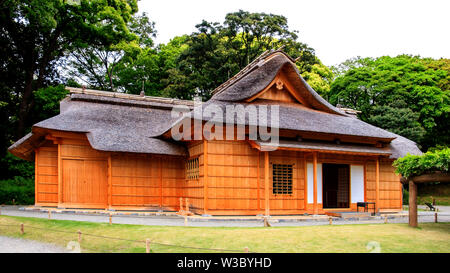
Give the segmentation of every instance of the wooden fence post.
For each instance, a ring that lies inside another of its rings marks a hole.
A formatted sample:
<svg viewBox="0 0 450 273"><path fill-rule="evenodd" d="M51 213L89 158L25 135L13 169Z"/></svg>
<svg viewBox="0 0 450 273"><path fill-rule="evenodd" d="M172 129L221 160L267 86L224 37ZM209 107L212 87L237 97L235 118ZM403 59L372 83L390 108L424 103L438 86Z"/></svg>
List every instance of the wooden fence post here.
<svg viewBox="0 0 450 273"><path fill-rule="evenodd" d="M249 248L248 247L244 247L244 253L249 253Z"/></svg>
<svg viewBox="0 0 450 273"><path fill-rule="evenodd" d="M150 239L147 238L146 241L146 253L150 253Z"/></svg>
<svg viewBox="0 0 450 273"><path fill-rule="evenodd" d="M436 211L434 217L435 215L434 219L435 217L435 223L438 223L438 214Z"/></svg>
<svg viewBox="0 0 450 273"><path fill-rule="evenodd" d="M112 222L112 215L113 214L109 213L109 223L111 226Z"/></svg>
<svg viewBox="0 0 450 273"><path fill-rule="evenodd" d="M21 223L20 228L21 235L25 234L24 233L24 225L25 224Z"/></svg>
<svg viewBox="0 0 450 273"><path fill-rule="evenodd" d="M329 217L329 225L332 225L332 217Z"/></svg>
<svg viewBox="0 0 450 273"><path fill-rule="evenodd" d="M81 230L78 230L78 243L81 244L82 238L82 234Z"/></svg>

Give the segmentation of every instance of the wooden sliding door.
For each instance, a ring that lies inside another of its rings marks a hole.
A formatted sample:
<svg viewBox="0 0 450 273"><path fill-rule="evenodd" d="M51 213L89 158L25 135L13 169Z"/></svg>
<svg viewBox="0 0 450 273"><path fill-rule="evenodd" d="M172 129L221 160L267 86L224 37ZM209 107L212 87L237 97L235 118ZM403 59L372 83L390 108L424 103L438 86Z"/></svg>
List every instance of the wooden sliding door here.
<svg viewBox="0 0 450 273"><path fill-rule="evenodd" d="M96 208L107 208L108 180L108 166L106 160L65 159L62 159L62 202L61 207Z"/></svg>

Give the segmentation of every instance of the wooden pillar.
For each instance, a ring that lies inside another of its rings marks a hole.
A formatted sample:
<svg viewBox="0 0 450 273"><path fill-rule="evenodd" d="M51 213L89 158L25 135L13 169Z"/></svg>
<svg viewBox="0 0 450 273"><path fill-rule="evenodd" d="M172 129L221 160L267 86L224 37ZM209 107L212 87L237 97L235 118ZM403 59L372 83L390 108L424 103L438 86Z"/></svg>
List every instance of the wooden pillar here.
<svg viewBox="0 0 450 273"><path fill-rule="evenodd" d="M38 171L38 158L39 148L38 148L36 149L35 150L35 206L37 202L38 203Z"/></svg>
<svg viewBox="0 0 450 273"><path fill-rule="evenodd" d="M308 209L308 192L307 169L307 161L306 152L304 155L304 207L305 213Z"/></svg>
<svg viewBox="0 0 450 273"><path fill-rule="evenodd" d="M112 207L112 163L111 154L109 154L108 157L108 177L107 202L108 203L107 206L109 209Z"/></svg>
<svg viewBox="0 0 450 273"><path fill-rule="evenodd" d="M163 168L162 163L163 165L163 160L160 156L159 169L159 174L160 198L160 208L162 211L163 207L163 177L162 179L163 172Z"/></svg>
<svg viewBox="0 0 450 273"><path fill-rule="evenodd" d="M364 202L367 202L367 161L364 161L363 169L364 181L363 179L364 183Z"/></svg>
<svg viewBox="0 0 450 273"><path fill-rule="evenodd" d="M317 152L314 152L313 155L313 197L314 195L313 202L313 214L316 215L318 214L318 200L317 177Z"/></svg>
<svg viewBox="0 0 450 273"><path fill-rule="evenodd" d="M62 168L61 149L61 144L58 143L58 161L57 159L58 165L58 206L62 205L63 201L63 185L62 172Z"/></svg>
<svg viewBox="0 0 450 273"><path fill-rule="evenodd" d="M260 152L258 149L257 156L258 154L257 163L257 207L258 215L261 211L260 196Z"/></svg>
<svg viewBox="0 0 450 273"><path fill-rule="evenodd" d="M417 209L417 184L410 180L409 183L409 226L413 227L417 227L418 226Z"/></svg>
<svg viewBox="0 0 450 273"><path fill-rule="evenodd" d="M204 214L207 214L208 204L208 144L207 140L203 140L203 146L204 158L203 156L204 165L203 163L204 169L204 176L203 180L204 188Z"/></svg>
<svg viewBox="0 0 450 273"><path fill-rule="evenodd" d="M269 200L269 158L269 152L265 151L264 154L264 172L265 190L265 215L268 216L270 215Z"/></svg>
<svg viewBox="0 0 450 273"><path fill-rule="evenodd" d="M380 166L379 158L377 156L376 161L376 212L379 213L380 209L380 205L379 200L380 202L379 196L380 180L380 176L379 172Z"/></svg>

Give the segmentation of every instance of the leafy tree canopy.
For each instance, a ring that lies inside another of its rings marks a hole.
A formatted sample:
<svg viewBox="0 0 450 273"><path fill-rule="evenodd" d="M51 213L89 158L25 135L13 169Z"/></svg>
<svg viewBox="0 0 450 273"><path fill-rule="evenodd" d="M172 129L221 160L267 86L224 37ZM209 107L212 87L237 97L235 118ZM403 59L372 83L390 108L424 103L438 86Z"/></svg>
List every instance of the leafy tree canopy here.
<svg viewBox="0 0 450 273"><path fill-rule="evenodd" d="M145 38L132 33L134 27L129 25L133 15L137 12L137 0L131 0L2 0L0 4L0 150L0 171L5 177L15 175L11 158L5 156L6 148L18 139L25 135L31 125L54 114L54 110L59 108L51 99L58 99L65 94L61 87L47 88L61 83L62 79L60 75L61 59L70 52L90 46L105 47L113 47L117 45L127 45Z"/></svg>
<svg viewBox="0 0 450 273"><path fill-rule="evenodd" d="M437 171L447 173L450 171L450 148L445 148L440 150L439 149L431 150L419 156L417 155L408 155L395 161L394 165L396 168L396 172L402 175L403 177L408 178L412 176L416 176L424 174L431 173Z"/></svg>
<svg viewBox="0 0 450 273"><path fill-rule="evenodd" d="M426 149L438 145L449 145L450 112L449 67L447 59L436 60L415 56L401 55L396 57L364 58L358 58L345 62L336 72L338 76L331 85L329 96L330 102L334 104L340 104L363 111L360 115L361 119L416 141Z"/></svg>
<svg viewBox="0 0 450 273"><path fill-rule="evenodd" d="M284 50L294 58L299 57L298 67L302 73L306 71L311 72L313 65L319 63L312 48L303 43L297 41L298 37L297 31L291 31L284 16L262 13L252 13L241 10L237 12L227 14L223 24L204 21L196 26L198 30L187 37L187 49L181 53L176 68L170 70L169 75L165 82L167 86L162 93L167 96L189 99L194 95L200 95L208 100L211 91L243 68L265 50L274 49L284 46Z"/></svg>
<svg viewBox="0 0 450 273"><path fill-rule="evenodd" d="M105 0L91 1L86 0L74 1L50 0L5 0L0 3L0 45L2 43L0 61L1 89L3 93L1 100L12 107L1 108L11 112L2 113L2 124L14 129L15 138L23 136L28 126L35 122L34 117L30 113L34 103L33 91L52 84L59 81L57 68L59 59L68 52L77 48L84 48L91 45L107 47L133 41L138 37L128 29L128 23L137 11L137 0L119 0L109 1ZM2 143L2 153L6 143ZM11 119L14 124L9 124Z"/></svg>

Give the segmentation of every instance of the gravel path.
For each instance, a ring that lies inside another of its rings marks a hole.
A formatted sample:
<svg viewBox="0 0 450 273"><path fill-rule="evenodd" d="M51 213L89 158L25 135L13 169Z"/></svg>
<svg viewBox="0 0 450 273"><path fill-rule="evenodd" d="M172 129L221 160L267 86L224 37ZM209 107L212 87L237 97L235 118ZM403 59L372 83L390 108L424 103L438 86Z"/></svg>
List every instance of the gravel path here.
<svg viewBox="0 0 450 273"><path fill-rule="evenodd" d="M185 226L184 218L177 216L149 216L127 215L113 215L112 222L116 224L156 225L161 226ZM211 218L207 220L191 219L188 220L188 226L205 227L259 227L263 226L262 220L222 220ZM108 223L110 218L106 215L96 214L78 214L64 212L66 213L52 213L52 219L60 220L86 221L91 222ZM0 208L2 215L42 218L48 219L48 212L38 211L31 211L20 209L20 206L5 206ZM271 226L303 226L328 225L329 221L326 219L318 219L302 221L288 221L290 220L271 221ZM357 220L351 219L347 220L334 218L333 223L337 225L350 224L361 224L384 223L384 217L379 217L378 219L362 220ZM434 212L427 212L419 211L419 222L434 222ZM447 208L443 208L438 214L439 222L450 222L450 213ZM389 223L408 223L408 217L395 218L389 217L388 220Z"/></svg>
<svg viewBox="0 0 450 273"><path fill-rule="evenodd" d="M2 236L0 236L0 253L66 253L70 251L62 247L47 243L44 243L36 241L18 238L14 238Z"/></svg>

